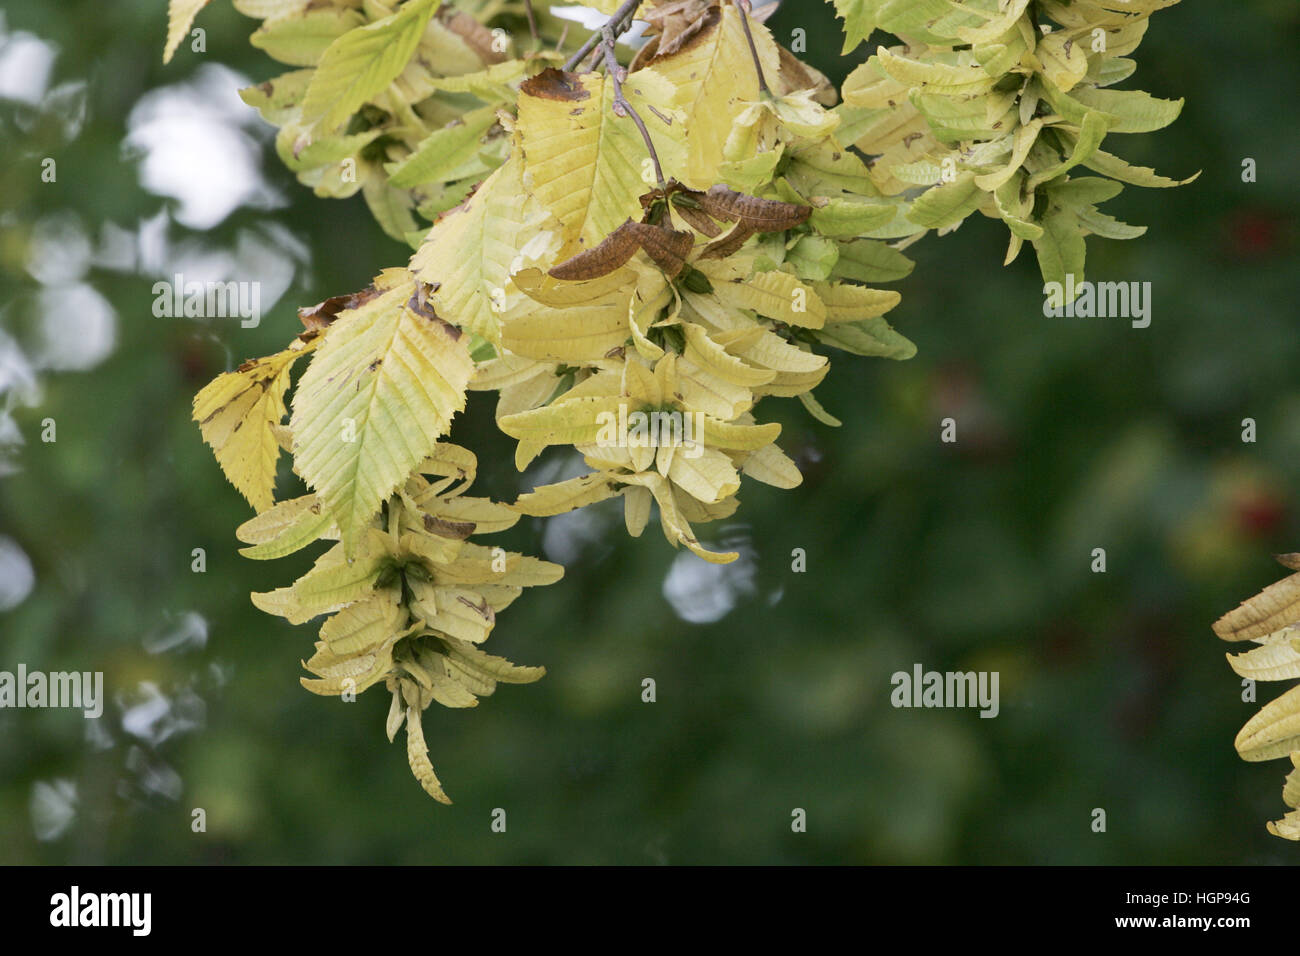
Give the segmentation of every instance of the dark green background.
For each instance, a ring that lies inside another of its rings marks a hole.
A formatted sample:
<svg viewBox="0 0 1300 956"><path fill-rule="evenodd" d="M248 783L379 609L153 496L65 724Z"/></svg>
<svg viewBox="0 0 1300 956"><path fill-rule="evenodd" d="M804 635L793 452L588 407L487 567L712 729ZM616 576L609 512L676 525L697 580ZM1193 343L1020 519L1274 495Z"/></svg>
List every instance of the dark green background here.
<svg viewBox="0 0 1300 956"><path fill-rule="evenodd" d="M429 711L430 755L456 805L436 806L410 778L403 747L383 739L387 697L376 690L351 705L310 695L297 684L314 635L254 610L246 594L290 582L306 557L265 564L239 558L232 530L250 511L222 476L189 417L191 395L230 361L272 352L300 328L294 307L353 290L407 255L371 222L361 200L317 200L265 152L265 174L291 201L280 211L240 209L203 238L217 246L270 219L309 243L311 265L256 330L228 320L154 319L150 277L97 269L87 276L118 312L118 347L89 372L42 372L39 404L13 410L25 440L19 473L0 479L1 528L31 556L36 589L0 620L0 668L104 670L109 692L129 704L142 681L174 696L187 686L206 703L202 726L150 746L124 732L116 702L101 719L112 746L89 747L79 714L0 711L0 862L453 863L1293 863L1300 848L1266 835L1263 821L1280 816L1284 761L1252 766L1236 758L1231 739L1259 704L1246 704L1210 622L1282 573L1269 555L1300 548L1300 391L1296 385L1296 5L1279 0L1230 3L1186 3L1155 16L1130 86L1188 102L1170 130L1115 141L1124 158L1197 183L1174 191L1128 190L1105 210L1152 231L1133 243L1089 241L1089 277L1154 283L1153 324L1140 331L1117 319L1046 319L1032 254L1002 270L1005 228L976 216L951 237L925 239L892 320L921 350L906 364L839 356L819 398L846 425L837 431L812 422L796 403L770 400L759 413L787 424L781 442L805 467L806 484L788 493L746 482L737 519L704 535L748 536L755 556L754 591L716 624L692 625L676 616L661 587L675 554L652 526L640 541L627 540L616 508L559 585L526 595L505 614L487 649L550 670L538 685L503 688L474 711ZM253 25L219 0L200 15L208 50L160 65L166 17L159 2L6 2L8 30L28 30L59 48L53 81L88 79L88 124L71 142L21 104L0 102L0 293L6 332L24 341L19 304L33 293L26 238L43 217L72 212L93 237L105 221L131 229L169 203L140 187L137 161L122 150L129 110L141 95L218 61L260 81L279 69L246 42ZM1001 672L1002 715L892 709L889 676L919 661L932 670L989 669ZM519 489L508 442L492 430L490 397L478 395L452 433L483 459L481 490L509 498ZM810 60L838 79L849 69L828 4L796 2L771 21L778 40L806 28ZM35 784L74 780L77 816L59 838L37 841L30 809ZM206 647L149 655L141 644L191 610L209 622ZM181 778L178 800L150 793L146 770L166 764ZM537 552L543 525L526 521L499 541ZM957 418L959 443L940 444L939 421ZM58 183L39 182L42 156L57 158ZM1108 573L1089 572L1092 548L1107 548ZM1258 421L1259 443L1241 443L1242 418ZM791 549L806 549L808 573L790 572ZM40 421L56 418L58 442L40 442ZM1242 158L1258 161L1258 183L1241 182ZM642 678L657 680L658 702L641 703ZM194 547L207 549L207 573L190 572ZM207 833L191 833L192 808L206 809ZM807 810L807 833L790 832L794 807ZM508 811L506 834L488 828L495 807ZM1107 833L1091 832L1094 807L1108 811Z"/></svg>

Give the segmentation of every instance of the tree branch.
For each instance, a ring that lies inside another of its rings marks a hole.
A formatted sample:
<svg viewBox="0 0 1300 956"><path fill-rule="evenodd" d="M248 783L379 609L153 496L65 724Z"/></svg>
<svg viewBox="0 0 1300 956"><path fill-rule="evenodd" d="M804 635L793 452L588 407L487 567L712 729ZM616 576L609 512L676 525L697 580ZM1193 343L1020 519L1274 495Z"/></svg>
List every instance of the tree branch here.
<svg viewBox="0 0 1300 956"><path fill-rule="evenodd" d="M626 70L617 61L615 52L616 34L612 25L608 23L602 28L603 50L607 69L614 86L614 98L612 108L616 116L626 116L632 118L642 136L654 168L659 189L664 190L666 186L661 165L648 130L640 116L624 95L622 83L626 78Z"/></svg>
<svg viewBox="0 0 1300 956"><path fill-rule="evenodd" d="M600 30L595 31L582 46L563 66L565 73L573 70L581 63L583 59L600 45L606 29L613 30L615 38L629 27L634 14L642 0L625 0Z"/></svg>
<svg viewBox="0 0 1300 956"><path fill-rule="evenodd" d="M770 92L759 57L750 27L748 12L748 0L733 0L735 6L740 15L742 24L756 71L760 92L766 93Z"/></svg>
<svg viewBox="0 0 1300 956"><path fill-rule="evenodd" d="M534 51L540 49L541 43L536 20L531 0L523 0L528 22L530 34L534 47Z"/></svg>

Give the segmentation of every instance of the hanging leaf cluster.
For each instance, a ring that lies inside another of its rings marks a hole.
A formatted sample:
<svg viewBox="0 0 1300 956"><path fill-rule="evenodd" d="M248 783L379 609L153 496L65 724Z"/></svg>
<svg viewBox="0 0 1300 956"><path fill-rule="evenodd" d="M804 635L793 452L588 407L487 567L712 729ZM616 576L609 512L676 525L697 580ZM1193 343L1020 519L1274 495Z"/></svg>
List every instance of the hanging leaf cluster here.
<svg viewBox="0 0 1300 956"><path fill-rule="evenodd" d="M1214 632L1224 641L1247 642L1258 646L1242 653L1227 655L1229 664L1244 681L1283 681L1300 679L1300 573L1292 573L1221 617L1214 625ZM1243 726L1235 741L1236 750L1244 760L1255 762L1289 757L1293 768L1285 780L1282 797L1289 810L1282 819L1266 824L1270 834L1300 842L1300 683L1267 704ZM1277 556L1279 563L1293 571L1300 572L1300 553Z"/></svg>
<svg viewBox="0 0 1300 956"><path fill-rule="evenodd" d="M1117 135L1155 132L1175 121L1184 101L1159 99L1141 91L1112 89L1135 72L1134 53L1147 31L1150 15L1179 2L1168 0L834 0L846 24L846 52L877 28L895 35L902 43L881 49L846 80L840 108L846 139L872 160L872 183L885 195L911 194L922 186L903 220L891 225L887 238L916 237L928 230L950 231L976 211L1005 223L1011 236L1004 262L1011 263L1029 241L1046 282L1084 281L1086 236L1131 240L1146 232L1099 211L1095 206L1118 195L1124 186L1169 187L1186 183L1131 164L1105 149Z"/></svg>
<svg viewBox="0 0 1300 956"><path fill-rule="evenodd" d="M929 230L946 231L978 209L1012 228L1012 254L1029 239L1047 277L1082 269L1083 235L1128 235L1093 206L1118 191L1110 179L1070 176L1081 165L1120 180L1167 184L1098 150L1105 133L1154 130L1175 117L1178 105L1105 89L1125 77L1154 2L995 2L840 2L851 49L878 27L904 41L863 63L841 90L779 43L744 3L713 0L592 1L609 21L580 45L546 2L440 3L435 0L234 0L237 10L263 20L251 42L296 69L242 93L278 131L277 151L302 182L324 197L363 194L380 226L415 249L408 264L381 271L369 288L299 311L306 329L283 351L220 376L197 396L194 415L229 479L259 513L238 530L250 558L277 558L322 539L335 542L297 583L253 598L260 608L299 624L328 613L304 685L318 693L357 693L382 681L393 696L389 736L405 721L412 770L431 795L446 799L427 758L420 715L432 702L469 707L501 681L537 680L542 669L517 667L477 649L519 589L559 579L559 567L470 542L526 516L549 516L619 498L629 534L639 536L655 515L667 541L716 563L738 557L711 549L695 529L734 514L744 478L787 489L801 484L799 468L779 447L780 424L762 421L761 400L796 399L822 424L840 424L814 397L835 352L907 360L916 348L883 318L901 299L885 286L913 270L902 249ZM477 469L473 454L445 440L469 393L496 393L496 425L515 441L519 471L555 445L579 455L587 471L504 504L459 495ZM276 502L275 467L282 449L310 493ZM202 5L173 0L169 55ZM630 58L616 39L642 19L648 39ZM292 366L309 359L287 407Z"/></svg>

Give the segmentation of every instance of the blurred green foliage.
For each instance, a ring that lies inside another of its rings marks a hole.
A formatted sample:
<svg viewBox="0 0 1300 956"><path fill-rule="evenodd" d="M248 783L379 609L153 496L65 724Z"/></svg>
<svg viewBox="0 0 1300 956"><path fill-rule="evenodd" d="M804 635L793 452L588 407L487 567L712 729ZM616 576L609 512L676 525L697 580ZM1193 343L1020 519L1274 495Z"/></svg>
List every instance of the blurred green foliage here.
<svg viewBox="0 0 1300 956"><path fill-rule="evenodd" d="M676 555L653 530L631 542L606 511L609 528L523 523L499 543L528 550L568 540L566 581L526 595L505 614L487 649L550 671L539 685L503 688L475 711L431 710L425 721L433 760L456 806L439 808L412 782L401 747L383 740L387 695L371 692L352 704L310 696L297 683L314 635L254 610L246 594L291 581L308 557L263 564L239 558L232 529L249 514L188 420L192 393L224 367L275 350L300 328L293 309L358 287L408 254L370 222L362 200L317 200L263 151L264 175L287 202L275 210L242 207L206 233L170 224L169 241L232 248L241 232L275 221L307 244L310 262L255 330L229 320L154 318L151 274L94 266L85 277L116 311L117 347L89 371L41 370L33 405L8 400L25 443L0 486L0 529L31 558L35 588L0 620L0 669L103 670L111 699L94 735L75 712L0 710L0 863L1289 863L1297 848L1266 835L1284 765L1240 763L1231 739L1251 713L1209 623L1282 573L1268 556L1300 547L1300 337L1296 337L1296 176L1297 8L1279 0L1230 5L1184 3L1158 15L1137 56L1141 88L1188 103L1172 129L1123 142L1123 157L1179 178L1204 169L1194 185L1171 191L1128 190L1105 211L1152 229L1139 241L1090 245L1090 278L1154 282L1153 324L1142 330L1116 319L1045 319L1033 256L1000 269L1006 230L986 219L912 248L918 263L890 320L921 349L907 364L839 357L818 398L846 424L836 431L812 422L795 402L763 404L807 474L800 490L749 489L734 523L702 530L749 540L754 574L730 613L710 625L683 621L662 587ZM246 41L252 24L219 0L200 16L207 48L161 67L164 3L14 0L2 43L25 31L58 49L50 84L86 80L86 124L66 139L60 110L0 100L0 293L5 335L22 344L33 336L32 235L72 216L93 243L106 222L130 231L174 204L140 185L141 159L123 147L132 108L143 95L219 62L258 82L278 69ZM1002 712L893 710L889 675L917 663L934 670L999 670ZM457 422L451 438L476 450L484 467L477 491L512 499L521 484L485 399ZM806 29L809 59L838 81L851 67L828 5L799 0L770 22L779 40ZM76 785L71 822L38 835L33 796L58 779ZM173 707L152 729L121 719L150 682ZM207 621L207 642L150 654L190 611ZM942 418L958 419L958 443L939 442ZM1094 547L1107 549L1107 573L1089 572ZM57 160L58 182L41 182L41 158ZM1107 810L1108 832L1091 832L1092 808ZM808 573L791 573L793 548L806 549ZM807 810L807 833L791 833L792 809ZM641 702L642 678L656 679L657 703ZM1258 422L1258 443L1240 441L1245 417ZM496 807L508 811L506 834L488 828ZM1244 157L1258 162L1258 182L1242 183ZM192 548L206 549L206 572L191 571ZM192 809L206 810L206 833L191 832ZM57 442L40 441L43 419L57 422Z"/></svg>

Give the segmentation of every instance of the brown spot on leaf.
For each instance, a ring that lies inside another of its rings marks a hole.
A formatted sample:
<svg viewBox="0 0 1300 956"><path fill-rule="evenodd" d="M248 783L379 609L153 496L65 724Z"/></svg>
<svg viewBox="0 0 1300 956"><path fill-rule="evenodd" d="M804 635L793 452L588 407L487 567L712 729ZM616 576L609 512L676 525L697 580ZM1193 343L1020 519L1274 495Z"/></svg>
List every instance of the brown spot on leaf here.
<svg viewBox="0 0 1300 956"><path fill-rule="evenodd" d="M433 291L439 286L435 285L426 287L419 285L406 304L406 308L413 313L432 322L438 323L454 342L460 340L462 333L461 329L441 318L426 298L426 288Z"/></svg>
<svg viewBox="0 0 1300 956"><path fill-rule="evenodd" d="M323 330L331 324L339 313L358 308L379 295L379 291L372 285L359 292L331 297L314 306L298 309L298 315L305 328L309 331Z"/></svg>
<svg viewBox="0 0 1300 956"><path fill-rule="evenodd" d="M721 12L718 3L707 3L702 0L681 0L647 13L644 17L661 33L653 55L636 65L645 66L690 50L706 40L715 32L721 21Z"/></svg>
<svg viewBox="0 0 1300 956"><path fill-rule="evenodd" d="M487 602L486 599L481 599L480 604L475 604L461 594L457 600L478 614L490 623L495 623L495 612Z"/></svg>
<svg viewBox="0 0 1300 956"><path fill-rule="evenodd" d="M425 530L430 533L442 537L457 540L465 540L473 534L476 526L475 522L455 521L439 518L425 512L422 519Z"/></svg>
<svg viewBox="0 0 1300 956"><path fill-rule="evenodd" d="M552 68L547 68L524 82L520 87L522 93L539 98L563 101L581 102L590 98L590 93L581 83L577 74L568 73Z"/></svg>

